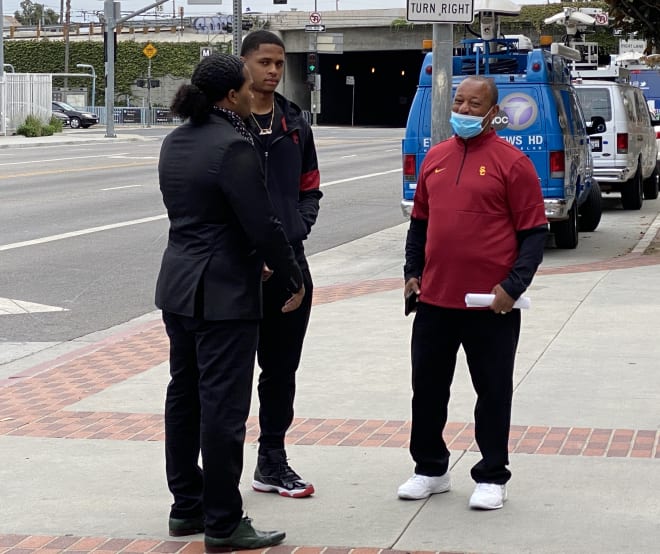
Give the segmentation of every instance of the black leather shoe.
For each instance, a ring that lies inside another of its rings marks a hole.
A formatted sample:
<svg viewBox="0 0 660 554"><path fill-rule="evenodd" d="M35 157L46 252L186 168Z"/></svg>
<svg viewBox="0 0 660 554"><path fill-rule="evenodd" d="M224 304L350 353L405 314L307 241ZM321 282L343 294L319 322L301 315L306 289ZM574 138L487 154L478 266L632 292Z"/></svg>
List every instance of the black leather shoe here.
<svg viewBox="0 0 660 554"><path fill-rule="evenodd" d="M283 541L285 537L285 533L280 531L260 531L255 529L252 525L252 520L246 517L240 521L238 526L230 536L225 538L217 538L205 536L205 549L207 553L214 553L225 552L236 550L257 549L276 545Z"/></svg>
<svg viewBox="0 0 660 554"><path fill-rule="evenodd" d="M204 532L204 518L201 516L194 518L188 518L182 519L169 517L169 536L178 537L192 535Z"/></svg>

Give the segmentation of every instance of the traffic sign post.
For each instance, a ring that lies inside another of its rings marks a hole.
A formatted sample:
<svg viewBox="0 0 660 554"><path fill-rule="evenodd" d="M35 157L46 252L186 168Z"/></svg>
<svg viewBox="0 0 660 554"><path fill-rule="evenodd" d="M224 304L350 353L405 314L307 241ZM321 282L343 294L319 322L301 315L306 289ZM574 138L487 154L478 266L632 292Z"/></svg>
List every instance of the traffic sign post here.
<svg viewBox="0 0 660 554"><path fill-rule="evenodd" d="M214 48L210 46L202 46L204 47L200 47L200 61L205 57L207 57L211 56L214 52Z"/></svg>
<svg viewBox="0 0 660 554"><path fill-rule="evenodd" d="M156 47L153 44L149 43L143 48L142 53L150 60L156 55L158 51Z"/></svg>
<svg viewBox="0 0 660 554"><path fill-rule="evenodd" d="M448 23L471 23L474 17L473 0L408 0L407 5L407 11L406 20L413 22Z"/></svg>

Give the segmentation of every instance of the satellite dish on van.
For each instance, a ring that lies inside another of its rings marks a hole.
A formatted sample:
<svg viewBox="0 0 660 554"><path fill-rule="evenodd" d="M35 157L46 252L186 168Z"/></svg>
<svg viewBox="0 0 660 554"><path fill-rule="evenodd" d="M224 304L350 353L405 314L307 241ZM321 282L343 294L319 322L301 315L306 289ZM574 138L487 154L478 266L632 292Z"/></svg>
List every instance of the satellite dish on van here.
<svg viewBox="0 0 660 554"><path fill-rule="evenodd" d="M480 35L483 40L493 40L499 36L499 16L504 15L515 15L520 14L521 6L509 0L474 0L474 13L479 15L480 27Z"/></svg>
<svg viewBox="0 0 660 554"><path fill-rule="evenodd" d="M594 25L596 21L594 17L578 11L572 8L565 8L563 11L543 20L545 24L551 24L556 23L565 26L567 31L567 35L572 36L576 35L578 30L578 25L583 26Z"/></svg>

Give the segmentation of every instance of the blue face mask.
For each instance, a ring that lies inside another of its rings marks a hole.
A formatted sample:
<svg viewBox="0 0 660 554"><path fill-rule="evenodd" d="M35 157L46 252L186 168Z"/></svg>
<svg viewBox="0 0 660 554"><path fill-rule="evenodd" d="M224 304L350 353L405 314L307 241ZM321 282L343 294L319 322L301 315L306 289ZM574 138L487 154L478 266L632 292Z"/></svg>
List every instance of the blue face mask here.
<svg viewBox="0 0 660 554"><path fill-rule="evenodd" d="M450 123L455 134L464 139L472 138L480 134L483 129L483 121L488 113L483 116L474 116L456 113L457 112L452 112L450 118Z"/></svg>

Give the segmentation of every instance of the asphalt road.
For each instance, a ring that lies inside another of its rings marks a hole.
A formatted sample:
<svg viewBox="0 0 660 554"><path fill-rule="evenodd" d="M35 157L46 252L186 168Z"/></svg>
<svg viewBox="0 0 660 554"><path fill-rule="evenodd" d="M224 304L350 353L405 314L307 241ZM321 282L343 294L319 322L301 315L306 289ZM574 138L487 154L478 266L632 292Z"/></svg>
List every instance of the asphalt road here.
<svg viewBox="0 0 660 554"><path fill-rule="evenodd" d="M68 341L122 323L155 310L152 293L166 239L167 223L158 188L156 169L160 145L168 128L130 129L145 139L134 143L118 139L78 145L0 149L0 364L3 344ZM400 141L403 129L327 128L315 129L324 191L320 216L305 249L311 255L405 222L400 211ZM640 211L623 211L616 196L604 197L604 216L596 232L581 234L577 250L546 249L544 266L552 266L583 263L613 258L631 251L660 212L660 200L646 201ZM103 128L65 132L103 137Z"/></svg>
<svg viewBox="0 0 660 554"><path fill-rule="evenodd" d="M61 308L66 311L51 311L25 304L0 316L0 342L60 341L73 339L126 321L154 310L153 290L162 252L166 243L167 223L158 188L156 169L161 141L169 129L136 130L146 139L136 142L114 140L77 146L68 145L0 150L0 298ZM403 129L318 128L316 132L324 195L320 217L307 244L307 253L312 254L404 222L399 209L400 191L400 141ZM103 135L103 128L65 132Z"/></svg>

